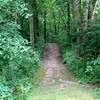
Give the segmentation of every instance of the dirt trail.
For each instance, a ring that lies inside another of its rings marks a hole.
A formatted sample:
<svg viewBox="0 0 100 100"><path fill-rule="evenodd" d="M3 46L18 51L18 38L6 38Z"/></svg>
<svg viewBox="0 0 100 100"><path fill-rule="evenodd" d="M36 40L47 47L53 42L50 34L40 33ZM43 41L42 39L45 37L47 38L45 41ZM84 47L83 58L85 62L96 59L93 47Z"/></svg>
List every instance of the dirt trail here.
<svg viewBox="0 0 100 100"><path fill-rule="evenodd" d="M73 76L69 71L62 63L62 61L60 55L59 46L55 43L49 43L45 45L44 51L42 64L46 71L45 77L44 77L42 82L41 82L40 86L39 86L33 91L28 99L29 100L94 100L90 93L80 85L79 85L77 81L76 82Z"/></svg>
<svg viewBox="0 0 100 100"><path fill-rule="evenodd" d="M63 65L61 60L59 46L55 43L49 44L51 43L47 44L46 45L44 50L43 59L43 66L44 66L46 70L46 74L44 78L44 82L46 86L46 84L49 85L47 84L51 85L49 84L53 85L58 83L60 86L59 82L60 83L64 83L62 84L61 85L61 87L63 87L62 85L67 85L69 83L74 83L74 81L73 77L67 68Z"/></svg>

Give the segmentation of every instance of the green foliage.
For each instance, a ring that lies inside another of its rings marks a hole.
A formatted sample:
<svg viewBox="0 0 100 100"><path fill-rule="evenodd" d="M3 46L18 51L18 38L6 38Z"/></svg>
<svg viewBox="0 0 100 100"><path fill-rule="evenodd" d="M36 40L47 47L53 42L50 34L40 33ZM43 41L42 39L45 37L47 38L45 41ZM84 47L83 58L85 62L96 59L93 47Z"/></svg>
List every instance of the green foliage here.
<svg viewBox="0 0 100 100"><path fill-rule="evenodd" d="M100 30L99 30L95 29L97 30L92 30L82 34L80 35L83 35L84 39L79 43L77 44L78 46L76 47L80 50L81 54L79 54L83 57L91 59L91 57L95 57L98 56L99 52L100 54L99 49L100 51L100 33L99 35Z"/></svg>
<svg viewBox="0 0 100 100"><path fill-rule="evenodd" d="M74 50L68 50L64 53L66 54L63 54L63 61L66 65L66 62L69 66L69 67L73 72L76 76L79 75L81 77L83 74L85 70L85 66L86 66L84 62L82 62L81 58L80 60L76 59L74 53L76 53L72 51Z"/></svg>
<svg viewBox="0 0 100 100"><path fill-rule="evenodd" d="M93 97L97 99L95 100L99 100L100 96L100 88L96 88L88 90L95 96Z"/></svg>
<svg viewBox="0 0 100 100"><path fill-rule="evenodd" d="M91 61L87 63L86 73L88 74L88 78L89 78L91 82L95 83L99 83L100 81L100 77L99 79L100 75L100 67L99 69L100 65L100 56L99 56L95 59L94 59Z"/></svg>
<svg viewBox="0 0 100 100"><path fill-rule="evenodd" d="M7 85L1 84L0 85L0 100L13 100L13 96L12 95L10 89Z"/></svg>
<svg viewBox="0 0 100 100"><path fill-rule="evenodd" d="M44 52L43 51L45 43L43 36L39 37L38 38L37 40L38 40L36 44L36 49L39 51L40 55Z"/></svg>
<svg viewBox="0 0 100 100"><path fill-rule="evenodd" d="M69 46L69 41L65 40L67 39L67 35L64 33L58 33L56 34L50 34L48 40L49 42L54 43L52 42L57 43L58 43L62 50L63 49L64 49Z"/></svg>
<svg viewBox="0 0 100 100"><path fill-rule="evenodd" d="M8 21L14 19L12 20L17 20L17 17L19 17L19 15L26 16L27 13L26 13L28 9L26 7L25 2L24 4L23 0L0 0L0 23Z"/></svg>
<svg viewBox="0 0 100 100"><path fill-rule="evenodd" d="M31 86L31 81L29 80L31 80L35 81L31 78L34 78L35 73L37 70L38 69L40 60L39 59L39 54L37 51L33 51L33 50L31 47L29 42L21 36L21 25L18 24L19 17L22 16L23 18L27 17L27 10L28 10L23 0L0 0L0 100L24 100L25 94L30 90Z"/></svg>
<svg viewBox="0 0 100 100"><path fill-rule="evenodd" d="M97 57L100 53L100 26L99 19L98 21L94 21L90 23L91 25L91 27L87 30L82 31L84 30L80 30L78 33L77 31L75 32L73 31L68 34L70 35L67 35L67 39L66 42L70 45L68 46L73 47L79 51L78 54L79 52L80 57L84 58L86 60L90 60L88 59L92 60L90 59ZM75 24L71 26L73 26L76 24L72 23Z"/></svg>
<svg viewBox="0 0 100 100"><path fill-rule="evenodd" d="M3 98L6 96L7 100L9 100L9 98L11 98L10 94L11 92L8 92L12 90L8 89L9 88L11 87L11 89L15 87L16 87L14 91L13 92L17 92L17 91L21 84L23 87L23 89L24 89L30 86L30 85L27 84L27 82L30 82L30 78L34 77L35 71L38 69L39 65L39 56L38 52L32 50L32 48L30 46L28 41L21 36L19 31L17 30L20 30L20 26L17 23L13 22L9 22L5 24L1 27L0 34L0 74L1 78L0 79L1 85L5 86L1 93L3 93L0 98ZM6 87L4 84L5 83L8 83L7 88ZM4 93L3 91L7 91L8 94ZM3 83L1 80L3 80L4 78L5 82ZM19 89L18 94L20 90L21 92L22 90L20 89ZM1 99L3 100L5 99ZM26 85L25 84L26 82Z"/></svg>
<svg viewBox="0 0 100 100"><path fill-rule="evenodd" d="M92 22L91 22L89 18L86 22L84 17L89 17L88 15L84 16L87 11L88 6L86 1L77 2L76 0L75 5L69 0L68 1L64 0L34 0L33 15L33 19L37 22L31 23L34 27L34 33L39 33L34 36L36 50L32 49L29 42L28 42L30 33L28 35L30 28L29 29L29 24L28 17L31 15L27 13L28 11L27 7L26 0L0 0L0 94L0 99L5 100L5 99L9 100L18 99L24 100L23 95L29 91L31 87L31 81L30 83L31 78L34 78L35 72L37 72L39 66L40 58L38 51L41 53L43 49L44 45L44 19L46 19L46 33L48 40L46 41L51 42L55 42L59 44L62 52L63 54L63 61L68 64L70 68L73 72L81 81L94 82L100 82L100 78L99 80L100 74L100 38L100 8L98 7L96 16L97 16L96 20ZM79 52L80 57L77 60L75 56L73 56L77 53L72 51L74 50L67 50L65 49L69 47L75 47ZM46 12L46 16L44 16L44 12ZM85 24L89 24L90 28L86 26L89 26ZM69 25L70 26L69 33L68 31ZM74 12L73 6L76 10ZM87 13L92 13L91 11ZM76 9L74 6L77 6ZM86 30L85 27L86 27L88 28ZM25 37L26 39L22 38ZM68 3L69 7L67 5ZM79 16L76 15L78 14ZM79 20L77 19L80 18Z"/></svg>
<svg viewBox="0 0 100 100"><path fill-rule="evenodd" d="M100 56L99 56L95 59L94 59L91 61L87 61L87 62L83 60L85 59L79 58L81 59L76 59L75 54L76 53L72 50L70 49L65 51L67 52L63 54L63 62L67 64L68 64L69 67L72 72L76 75L78 79L80 79L81 82L98 83L100 82L100 77L99 79L100 75L100 67L99 69L100 65Z"/></svg>

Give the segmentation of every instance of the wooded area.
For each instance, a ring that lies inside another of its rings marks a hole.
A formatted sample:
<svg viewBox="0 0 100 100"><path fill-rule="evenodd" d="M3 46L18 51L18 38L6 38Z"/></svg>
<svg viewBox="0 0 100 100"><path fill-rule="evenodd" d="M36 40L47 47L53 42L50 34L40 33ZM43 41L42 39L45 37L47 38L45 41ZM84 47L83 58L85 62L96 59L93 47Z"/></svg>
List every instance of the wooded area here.
<svg viewBox="0 0 100 100"><path fill-rule="evenodd" d="M41 60L43 52L44 47L46 43L56 43L59 45L61 52L61 56L64 64L68 65L68 66L70 70L80 82L81 83L85 83L95 85L100 88L100 0L0 0L0 100L26 100L26 95L31 88L35 82L34 78L36 74L40 68L41 64Z"/></svg>

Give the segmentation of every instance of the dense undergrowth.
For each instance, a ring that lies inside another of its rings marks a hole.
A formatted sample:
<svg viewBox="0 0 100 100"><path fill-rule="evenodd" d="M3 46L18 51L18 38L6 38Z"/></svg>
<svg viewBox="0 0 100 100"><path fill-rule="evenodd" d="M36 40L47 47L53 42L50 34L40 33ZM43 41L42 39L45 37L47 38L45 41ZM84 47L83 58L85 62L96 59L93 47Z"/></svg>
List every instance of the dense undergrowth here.
<svg viewBox="0 0 100 100"><path fill-rule="evenodd" d="M100 79L100 52L99 54L100 50L100 36L99 31L100 33L100 28L99 23L95 22L94 25L92 22L92 27L91 29L84 32L80 32L75 35L75 33L71 33L71 40L70 37L67 39L71 41L66 41L67 44L65 44L69 46L65 47L61 44L62 51L61 49L62 54L63 62L67 64L68 64L69 67L72 71L79 79L82 82L90 83L99 85ZM80 38L82 39L78 42L73 40L78 37L84 37L84 39Z"/></svg>
<svg viewBox="0 0 100 100"><path fill-rule="evenodd" d="M100 81L99 78L99 73L100 75L99 71L100 72L98 69L100 65L100 56L97 57L97 58L90 61L88 61L86 62L83 58L77 59L75 56L75 50L73 49L67 49L64 55L63 56L63 62L67 64L68 64L68 65L70 69L80 81L81 82L93 83L97 83Z"/></svg>
<svg viewBox="0 0 100 100"><path fill-rule="evenodd" d="M28 15L26 15L27 10L28 10L23 1L24 0L0 0L0 100L25 100L25 96L28 91L29 91L33 84L35 84L34 79L35 74L39 68L40 56L37 50L33 50L30 44L26 39L22 37L24 33L22 33L21 25L19 24L18 17L20 16L24 18Z"/></svg>
<svg viewBox="0 0 100 100"><path fill-rule="evenodd" d="M33 81L34 75L37 70L39 67L40 58L39 57L39 53L31 48L31 47L28 41L21 36L19 31L18 31L20 28L18 24L14 22L8 22L3 26L1 27L0 32L0 100L24 100L23 98L25 94L26 93L28 92L31 87L31 86L34 82Z"/></svg>

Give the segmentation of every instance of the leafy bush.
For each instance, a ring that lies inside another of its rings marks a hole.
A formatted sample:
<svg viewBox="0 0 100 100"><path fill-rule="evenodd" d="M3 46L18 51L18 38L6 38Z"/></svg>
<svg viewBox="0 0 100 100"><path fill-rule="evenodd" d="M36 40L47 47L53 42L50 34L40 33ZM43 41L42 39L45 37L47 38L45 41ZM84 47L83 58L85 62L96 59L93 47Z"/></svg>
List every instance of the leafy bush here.
<svg viewBox="0 0 100 100"><path fill-rule="evenodd" d="M77 77L78 74L80 77L83 75L86 68L85 66L87 65L81 60L83 59L78 60L77 58L76 60L74 53L76 53L72 51L74 50L70 50L66 51L66 52L63 56L63 61L66 65L67 63L69 67Z"/></svg>
<svg viewBox="0 0 100 100"><path fill-rule="evenodd" d="M7 85L1 84L0 85L0 100L13 100L13 96L12 95L10 89Z"/></svg>
<svg viewBox="0 0 100 100"><path fill-rule="evenodd" d="M77 59L76 59L74 50L73 50L69 49L71 50L66 50L66 52L67 53L63 54L63 62L67 64L68 64L68 65L70 69L77 77L78 78L79 78L81 82L97 83L99 83L100 81L100 67L99 69L100 65L100 56L99 56L95 59L94 59L91 61L84 61L84 59L83 58Z"/></svg>
<svg viewBox="0 0 100 100"><path fill-rule="evenodd" d="M100 81L100 55L95 59L94 59L91 61L87 63L86 73L88 74L88 78L89 78L91 82L95 83L99 83Z"/></svg>
<svg viewBox="0 0 100 100"><path fill-rule="evenodd" d="M30 82L30 78L33 78L35 73L37 70L38 69L40 60L39 59L39 53L33 50L30 45L28 41L21 36L19 30L20 30L20 26L15 22L9 22L5 24L1 27L0 34L0 76L1 76L0 81L1 83L0 88L2 88L0 93L2 93L0 98L2 98L6 97L7 99L8 100L12 100L10 99L12 95L11 93L19 92L23 90L24 91L29 90L30 85L28 84L32 84ZM7 83L9 83L5 86L4 84ZM20 87L22 88L23 86L23 89L19 89ZM1 80L3 80L4 78L4 83ZM24 89L27 88L26 90ZM13 91L11 90L14 89ZM4 91L3 89L4 87ZM2 100L4 100L3 98Z"/></svg>
<svg viewBox="0 0 100 100"><path fill-rule="evenodd" d="M19 24L19 18L20 16L24 18L27 17L27 12L28 10L23 0L0 0L0 100L24 100L23 97L26 92L28 92L31 87L31 80L35 81L34 80L30 78L33 78L39 66L39 61L40 63L39 57L40 59L38 51L33 50L30 45L30 44L27 40L23 38L21 33L21 28Z"/></svg>
<svg viewBox="0 0 100 100"><path fill-rule="evenodd" d="M11 20L15 21L17 18L18 16L19 18L19 15L23 16L27 16L27 13L26 13L28 9L27 8L23 0L0 0L0 24L3 23L7 22L8 21L13 21Z"/></svg>
<svg viewBox="0 0 100 100"><path fill-rule="evenodd" d="M78 51L79 49L80 57L84 58L88 60L89 58L91 61L91 58L96 58L100 53L100 21L98 20L96 21L94 21L90 23L91 25L90 24L91 27L87 30L83 31L83 30L78 31L80 32L75 32L71 33L71 37L68 37L72 39L71 40L74 45L74 48L75 46Z"/></svg>
<svg viewBox="0 0 100 100"><path fill-rule="evenodd" d="M99 51L100 47L99 42L100 44L100 38L99 38L100 36L99 32L100 34L100 30L95 30L97 31L90 31L86 33L85 32L85 37L83 34L84 38L83 41L82 41L78 44L77 45L79 46L77 46L81 53L81 55L80 53L81 57L85 57L86 60L87 56L90 60L93 56L94 57L98 56L98 55L100 52Z"/></svg>

